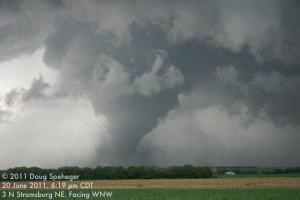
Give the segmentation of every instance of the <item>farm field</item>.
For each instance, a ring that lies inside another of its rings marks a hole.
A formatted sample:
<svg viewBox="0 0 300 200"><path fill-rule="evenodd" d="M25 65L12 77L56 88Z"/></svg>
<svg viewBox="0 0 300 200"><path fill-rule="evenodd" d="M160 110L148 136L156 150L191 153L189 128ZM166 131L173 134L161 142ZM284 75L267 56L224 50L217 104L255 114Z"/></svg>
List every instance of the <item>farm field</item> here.
<svg viewBox="0 0 300 200"><path fill-rule="evenodd" d="M76 199L80 200L87 199L100 199L123 200L189 200L300 200L300 189L263 189L259 189L121 189L101 190L105 195L101 197L93 195L96 190L75 190L71 191L64 190L65 197L61 198L55 197L54 191L45 190L47 191L40 191L45 194L52 194L52 198L46 197L28 197L24 198L14 197L0 198L10 200L21 199L39 199L67 199L65 200ZM26 193L34 192L36 191L26 191ZM77 197L71 196L74 194L78 195ZM111 193L112 195L107 195L107 193Z"/></svg>
<svg viewBox="0 0 300 200"><path fill-rule="evenodd" d="M192 200L196 199L203 200L300 200L300 178L278 177L261 177L259 178L226 178L204 179L188 179L134 180L101 180L93 181L93 189L81 189L59 190L46 189L40 190L37 189L33 190L1 190L1 196L5 191L7 196L0 198L4 200L25 199L65 199L67 200L72 199L76 200L87 199L137 200L137 199L148 200ZM40 192L44 194L51 194L53 198L45 197L31 197L21 198L17 197L17 192L21 192L26 193L35 193ZM55 197L55 192L59 192L62 190L65 196L64 198ZM105 194L103 197L96 197L94 193L99 191ZM16 197L8 196L8 192L14 192ZM73 181L68 183L75 183L80 183L80 181ZM113 194L110 196L105 196L109 193ZM77 197L72 196L73 194L78 195Z"/></svg>
<svg viewBox="0 0 300 200"><path fill-rule="evenodd" d="M272 199L281 200L293 200L300 199L300 190L292 189L245 189L247 190L239 189L147 189L121 189L119 190L114 190L114 194L112 199L123 199L130 200L139 199L148 200L152 199L163 200L197 200L195 199L204 200L219 200L223 199L234 200L274 200Z"/></svg>
<svg viewBox="0 0 300 200"><path fill-rule="evenodd" d="M74 185L79 185L85 182L92 183L92 189L147 189L151 188L184 189L237 189L260 188L295 188L300 190L300 177L251 177L245 178L221 178L199 179L157 179L135 180L93 180L71 181L65 182L65 187L59 189L77 189L71 186ZM45 188L51 188L51 184L56 183L56 185L62 182L49 182L34 182L37 183L45 183ZM28 186L30 182L17 182L21 184L26 183ZM4 189L6 187L0 188L0 189Z"/></svg>
<svg viewBox="0 0 300 200"><path fill-rule="evenodd" d="M129 188L182 188L189 189L193 188L204 189L210 189L237 188L241 189L246 188L298 188L300 191L300 177L261 177L257 178L222 178L200 179L160 179L138 180L102 180L94 181L94 188L122 188L120 189Z"/></svg>

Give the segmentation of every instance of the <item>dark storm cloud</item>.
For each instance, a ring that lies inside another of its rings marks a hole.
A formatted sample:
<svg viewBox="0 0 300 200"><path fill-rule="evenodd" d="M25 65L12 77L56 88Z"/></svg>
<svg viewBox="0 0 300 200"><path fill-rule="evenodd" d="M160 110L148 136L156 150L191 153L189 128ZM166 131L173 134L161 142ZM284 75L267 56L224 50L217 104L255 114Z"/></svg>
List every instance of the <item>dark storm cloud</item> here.
<svg viewBox="0 0 300 200"><path fill-rule="evenodd" d="M300 116L299 108L300 106L299 102L300 94L299 89L300 83L300 79L299 72L289 76L282 75L276 71L271 71L269 72L258 72L252 76L250 80L246 81L241 78L240 72L237 72L239 77L236 82L227 84L221 86L225 91L229 91L233 89L230 95L230 100L239 100L244 102L249 108L249 113L252 118L259 118L272 119L276 124L285 123L299 124Z"/></svg>
<svg viewBox="0 0 300 200"><path fill-rule="evenodd" d="M0 1L0 41L1 45L0 50L0 60L5 60L24 54L29 54L33 52L38 48L43 45L43 41L48 32L51 28L55 17L62 14L60 12L60 7L54 6L56 1L26 1Z"/></svg>
<svg viewBox="0 0 300 200"><path fill-rule="evenodd" d="M300 31L300 25L299 20L300 14L296 11L300 9L300 5L299 1L293 0L289 1L281 1L281 15L280 19L282 27L282 37L284 41L283 49L282 54L286 59L287 60L293 62L295 62L291 64L299 65L300 45L299 37Z"/></svg>
<svg viewBox="0 0 300 200"><path fill-rule="evenodd" d="M298 2L270 0L264 1L246 1L230 0L225 2L217 1L156 1L152 2L146 1L41 1L37 4L33 1L15 2L1 1L1 9L7 12L0 22L0 59L4 60L22 54L32 52L41 46L45 47L44 62L59 72L60 76L59 88L55 95L77 95L87 97L91 102L96 115L105 115L107 119L109 136L98 149L99 160L94 163L123 164L146 163L153 161L152 155L159 156L158 149L147 148L162 135L162 139L167 143L169 125L171 131L177 132L172 124L174 119L180 121L196 110L207 112L213 116L223 109L229 115L219 119L225 121L236 116L242 118L239 122L241 131L248 132L242 128L246 124L255 130L256 126L266 131L263 141L267 142L267 137L272 137L270 130L256 120L265 120L282 130L289 125L297 127L287 133L284 147L292 141L300 138L293 133L298 130L300 115L300 98L299 37ZM40 78L34 81L31 88L23 94L23 100L45 96L44 91L50 86ZM194 152L212 152L215 159L224 156L209 148L214 144L214 138L210 136L201 137L211 132L202 127L198 137L194 134L195 140L203 140L208 144ZM188 157L188 153L183 150L180 157L170 157L180 163L186 161L204 164L209 160L195 158L197 154L186 160L182 157ZM182 123L187 132L197 133L197 121L193 118L191 123ZM8 104L12 104L16 91L12 91L6 98ZM253 155L250 144L245 151L254 163ZM185 137L180 135L169 140L175 144ZM181 96L186 96L188 100L189 107L180 100ZM228 148L239 141L235 140L226 144ZM277 150L272 144L269 148L260 151ZM231 127L223 133L229 135ZM191 141L187 139L184 144L188 146ZM172 111L177 115L170 118ZM163 140L158 144L164 146ZM222 148L222 140L218 145ZM191 145L197 146L197 141ZM283 139L279 136L276 141Z"/></svg>
<svg viewBox="0 0 300 200"><path fill-rule="evenodd" d="M221 96L210 102L213 104L220 104L227 108L230 112L234 112L234 102L241 101L249 106L249 118L263 117L275 120L277 123L282 122L298 124L300 119L299 116L299 95L300 71L298 66L294 65L290 65L283 62L258 62L245 48L237 53L233 53L225 49L219 48L212 48L204 42L200 43L194 40L178 46L170 50L170 57L175 65L182 66L180 69L185 78L185 84L183 87L188 91L200 84L206 91L214 91L215 95Z"/></svg>
<svg viewBox="0 0 300 200"><path fill-rule="evenodd" d="M34 79L30 88L23 93L22 97L22 101L26 102L32 100L30 99L42 98L46 97L45 92L46 89L50 87L51 86L47 83L45 83L41 75L39 78Z"/></svg>
<svg viewBox="0 0 300 200"><path fill-rule="evenodd" d="M31 86L28 88L19 88L13 89L6 94L4 101L6 105L6 106L11 107L21 102L24 103L28 102L34 99L47 98L46 91L50 86L49 84L44 81L42 76L40 75L39 77L34 79L32 82Z"/></svg>
<svg viewBox="0 0 300 200"><path fill-rule="evenodd" d="M23 90L14 89L12 90L6 94L5 99L5 103L7 106L11 106L15 104Z"/></svg>

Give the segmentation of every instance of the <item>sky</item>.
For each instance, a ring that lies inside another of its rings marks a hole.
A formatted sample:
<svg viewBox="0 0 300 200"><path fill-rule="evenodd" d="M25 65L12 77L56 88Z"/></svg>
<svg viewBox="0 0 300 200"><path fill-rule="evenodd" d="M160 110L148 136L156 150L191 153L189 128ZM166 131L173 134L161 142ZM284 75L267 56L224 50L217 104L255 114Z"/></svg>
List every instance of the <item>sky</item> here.
<svg viewBox="0 0 300 200"><path fill-rule="evenodd" d="M144 165L167 166L189 164L204 166L300 166L300 52L300 3L296 0L225 0L182 1L176 0L128 0L118 1L99 0L74 1L60 0L0 0L0 169L22 166L53 167L69 166Z"/></svg>

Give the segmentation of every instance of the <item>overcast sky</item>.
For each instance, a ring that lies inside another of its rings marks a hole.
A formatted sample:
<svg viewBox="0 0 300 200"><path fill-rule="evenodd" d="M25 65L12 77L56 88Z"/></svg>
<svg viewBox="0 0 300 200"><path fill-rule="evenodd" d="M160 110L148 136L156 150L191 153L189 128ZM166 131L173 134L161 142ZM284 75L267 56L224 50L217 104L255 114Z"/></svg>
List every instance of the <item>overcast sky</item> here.
<svg viewBox="0 0 300 200"><path fill-rule="evenodd" d="M81 0L0 0L0 169L19 166L57 167L71 165L85 166L108 165L154 165L163 166L187 164L214 166L300 166L300 11L300 3L296 0L215 0L192 1L134 0L111 1Z"/></svg>

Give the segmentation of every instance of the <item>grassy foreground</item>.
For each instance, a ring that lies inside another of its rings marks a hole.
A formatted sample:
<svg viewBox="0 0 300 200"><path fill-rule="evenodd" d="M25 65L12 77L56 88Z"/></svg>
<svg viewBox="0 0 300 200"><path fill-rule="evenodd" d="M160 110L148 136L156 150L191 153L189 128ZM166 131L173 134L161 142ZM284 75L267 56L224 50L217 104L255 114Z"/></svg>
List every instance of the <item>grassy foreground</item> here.
<svg viewBox="0 0 300 200"><path fill-rule="evenodd" d="M115 191L115 199L124 199L128 200L141 199L148 200L152 199L163 200L180 200L178 199L187 200L197 200L195 199L204 200L276 200L300 200L300 190L292 189L245 189L247 190L239 189L161 189L139 190L135 189L133 190L120 190Z"/></svg>
<svg viewBox="0 0 300 200"><path fill-rule="evenodd" d="M71 191L80 195L86 195L79 197L73 197L69 195L69 191L65 191L65 198L54 197L54 191L48 190L44 190L39 192L48 193L52 193L53 195L52 199L63 199L67 200L72 199L76 200L87 199L101 199L124 200L197 200L263 200L300 200L300 189L292 189L287 189L118 189L98 190L102 192L112 192L112 197L93 197L93 191L98 191L96 190L75 190ZM38 198L34 197L30 198L8 197L0 198L4 200L25 199L34 199L38 200L43 199L50 199L48 198ZM38 192L35 190L22 190L25 192Z"/></svg>

